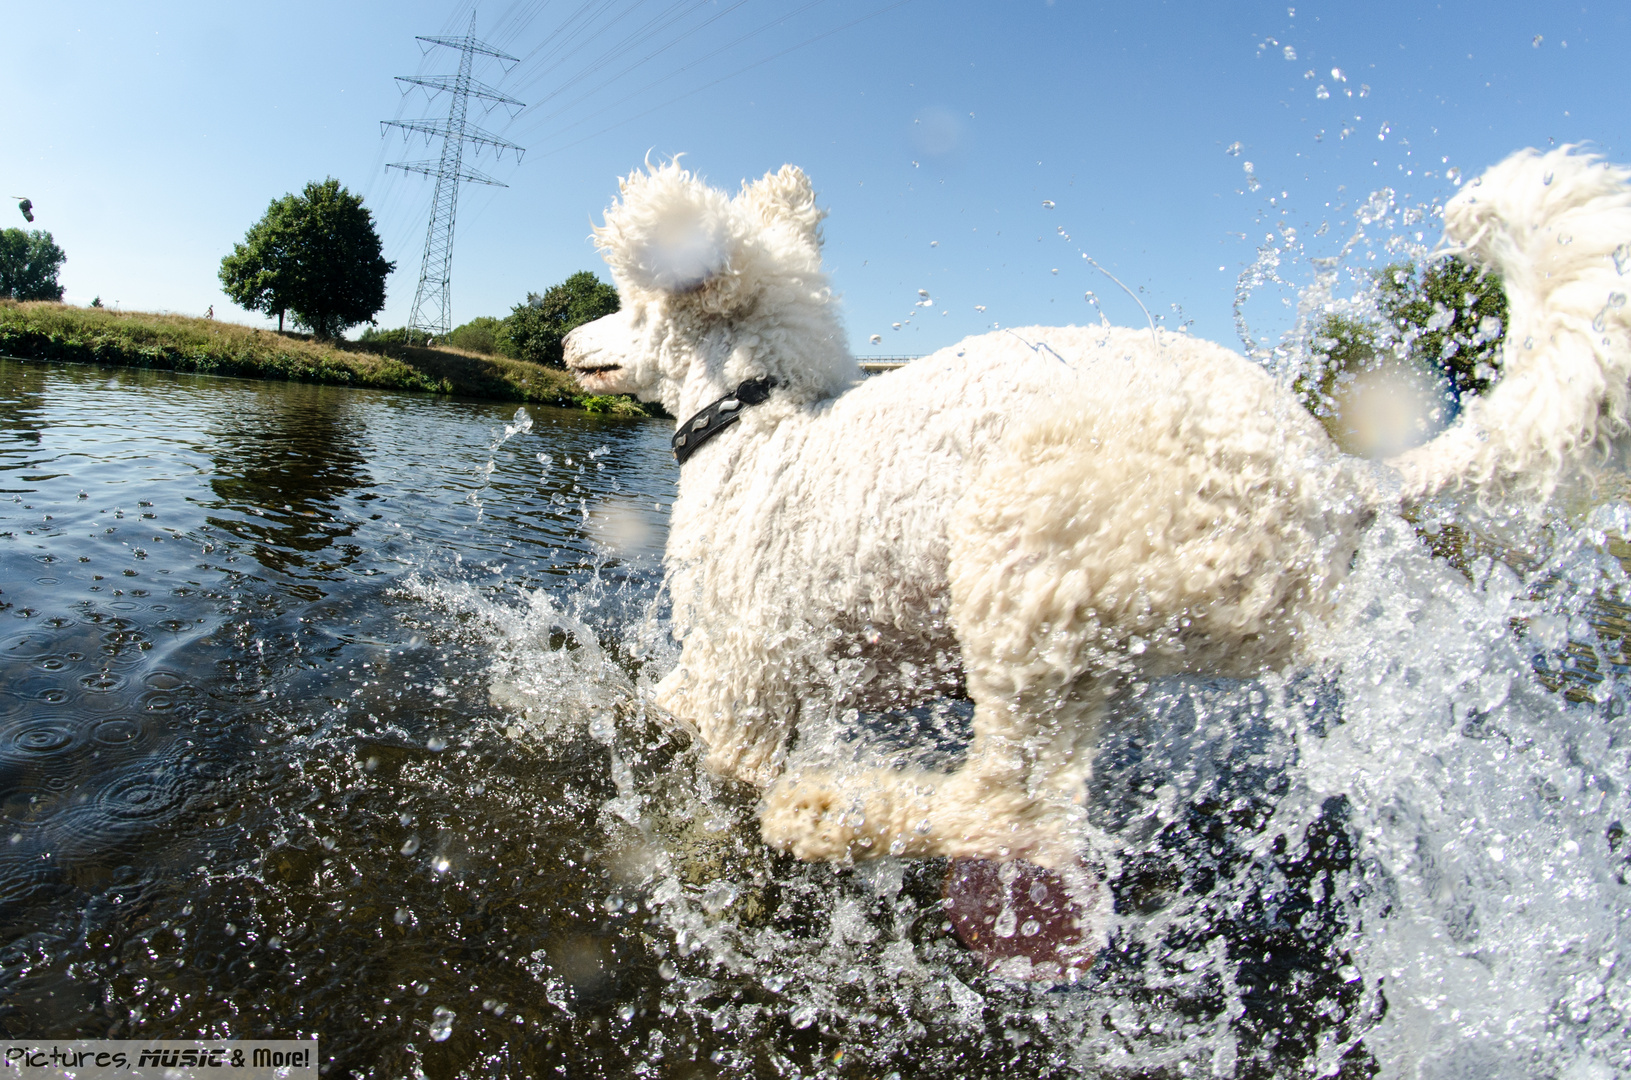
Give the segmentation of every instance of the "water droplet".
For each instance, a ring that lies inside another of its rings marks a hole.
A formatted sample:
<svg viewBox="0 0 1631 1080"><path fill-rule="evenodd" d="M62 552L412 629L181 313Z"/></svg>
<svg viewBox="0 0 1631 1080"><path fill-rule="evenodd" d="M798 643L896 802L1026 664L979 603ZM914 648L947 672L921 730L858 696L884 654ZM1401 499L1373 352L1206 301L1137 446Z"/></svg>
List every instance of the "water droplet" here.
<svg viewBox="0 0 1631 1080"><path fill-rule="evenodd" d="M1017 916L1011 908L1005 907L998 915L993 926L993 933L999 938L1009 938L1013 936L1017 928Z"/></svg>
<svg viewBox="0 0 1631 1080"><path fill-rule="evenodd" d="M1020 935L1027 937L1035 936L1041 930L1041 924L1035 919L1027 919L1020 927Z"/></svg>
<svg viewBox="0 0 1631 1080"><path fill-rule="evenodd" d="M1558 238L1558 243L1561 245L1567 245L1571 244L1573 239L1571 234L1561 234Z"/></svg>
<svg viewBox="0 0 1631 1080"><path fill-rule="evenodd" d="M938 241L931 241L929 246L932 248L938 248Z"/></svg>
<svg viewBox="0 0 1631 1080"><path fill-rule="evenodd" d="M1534 340L1532 336L1530 337L1526 337L1524 341L1524 347L1526 350L1534 348Z"/></svg>
<svg viewBox="0 0 1631 1080"><path fill-rule="evenodd" d="M1368 84L1363 84L1362 82L1358 95L1361 98L1367 97L1371 89Z"/></svg>
<svg viewBox="0 0 1631 1080"><path fill-rule="evenodd" d="M1329 99L1330 93L1326 85L1322 83L1317 86L1315 91L1317 99L1322 100Z"/></svg>
<svg viewBox="0 0 1631 1080"><path fill-rule="evenodd" d="M1346 76L1340 68L1332 68L1330 73L1333 80L1340 82L1346 82Z"/></svg>
<svg viewBox="0 0 1631 1080"><path fill-rule="evenodd" d="M1293 46L1288 45L1283 48L1284 58L1288 61L1295 61L1297 58L1297 54Z"/></svg>
<svg viewBox="0 0 1631 1080"><path fill-rule="evenodd" d="M1050 210L1055 208L1055 203L1051 200L1043 200L1042 204L1042 208Z"/></svg>
<svg viewBox="0 0 1631 1080"><path fill-rule="evenodd" d="M1617 274L1624 275L1628 267L1631 267L1631 242L1620 244L1612 253L1612 257Z"/></svg>
<svg viewBox="0 0 1631 1080"><path fill-rule="evenodd" d="M1041 881L1036 881L1030 887L1028 894L1033 903L1040 905L1046 901L1048 896L1048 890L1046 885Z"/></svg>
<svg viewBox="0 0 1631 1080"><path fill-rule="evenodd" d="M975 305L975 310L978 312L983 313L987 310L985 305Z"/></svg>
<svg viewBox="0 0 1631 1080"><path fill-rule="evenodd" d="M407 856L411 856L417 853L421 846L421 839L415 834L405 840L400 849L401 854Z"/></svg>
<svg viewBox="0 0 1631 1080"><path fill-rule="evenodd" d="M892 323L892 328L897 331L901 329L902 325L899 321Z"/></svg>
<svg viewBox="0 0 1631 1080"><path fill-rule="evenodd" d="M1254 163L1248 160L1243 163L1243 171L1248 174L1254 173Z"/></svg>
<svg viewBox="0 0 1631 1080"><path fill-rule="evenodd" d="M1052 268L1050 272L1053 275L1057 275L1059 272L1058 268Z"/></svg>
<svg viewBox="0 0 1631 1080"><path fill-rule="evenodd" d="M1532 47L1538 49L1541 45L1544 39L1542 34L1535 34L1532 40Z"/></svg>
<svg viewBox="0 0 1631 1080"><path fill-rule="evenodd" d="M814 1006L806 1005L800 1007L789 1015L789 1021L795 1029L802 1030L809 1028L815 1021L818 1014Z"/></svg>
<svg viewBox="0 0 1631 1080"><path fill-rule="evenodd" d="M396 925L406 925L411 919L411 913L406 907L398 907L394 914L394 921Z"/></svg>
<svg viewBox="0 0 1631 1080"><path fill-rule="evenodd" d="M1611 312L1624 308L1627 298L1625 293L1614 292L1609 295L1608 300L1604 307L1595 318L1592 323L1593 329L1600 333L1606 331Z"/></svg>
<svg viewBox="0 0 1631 1080"><path fill-rule="evenodd" d="M863 630L863 636L866 642L871 645L876 645L881 639L881 634L873 625L867 624Z"/></svg>
<svg viewBox="0 0 1631 1080"><path fill-rule="evenodd" d="M451 868L451 863L449 859L444 856L434 859L431 865L434 872L438 874L446 873Z"/></svg>
<svg viewBox="0 0 1631 1080"><path fill-rule="evenodd" d="M445 749L447 745L447 740L439 736L435 736L428 740L426 744L427 749L433 752L439 752Z"/></svg>
<svg viewBox="0 0 1631 1080"><path fill-rule="evenodd" d="M444 1006L437 1006L433 1011L433 1018L429 1028L429 1033L432 1040L438 1042L446 1041L451 1035L456 1014L454 1011Z"/></svg>
<svg viewBox="0 0 1631 1080"><path fill-rule="evenodd" d="M881 343L883 337L879 334L874 334L869 336L869 342L872 344L877 344Z"/></svg>
<svg viewBox="0 0 1631 1080"><path fill-rule="evenodd" d="M1457 167L1451 167L1446 170L1446 178L1450 180L1453 184L1459 185L1461 181L1461 170Z"/></svg>
<svg viewBox="0 0 1631 1080"><path fill-rule="evenodd" d="M1549 186L1554 181L1554 175L1552 171L1548 170L1543 177L1543 186Z"/></svg>
<svg viewBox="0 0 1631 1080"><path fill-rule="evenodd" d="M678 972L676 967L671 960L665 958L659 964L657 970L660 977L667 981L671 981L677 978Z"/></svg>
<svg viewBox="0 0 1631 1080"><path fill-rule="evenodd" d="M621 1004L617 1011L617 1015L622 1021L626 1023L632 1020L636 1011L633 1005L628 1003Z"/></svg>
<svg viewBox="0 0 1631 1080"><path fill-rule="evenodd" d="M1390 124L1384 122L1381 127L1377 136L1379 141L1385 141L1386 138L1391 131L1391 127Z"/></svg>

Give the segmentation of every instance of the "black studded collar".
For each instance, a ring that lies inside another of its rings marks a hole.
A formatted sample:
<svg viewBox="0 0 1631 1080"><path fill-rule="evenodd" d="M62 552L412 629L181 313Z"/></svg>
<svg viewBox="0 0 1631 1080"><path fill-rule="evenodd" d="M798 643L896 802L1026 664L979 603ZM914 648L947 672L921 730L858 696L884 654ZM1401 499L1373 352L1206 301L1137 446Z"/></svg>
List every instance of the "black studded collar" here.
<svg viewBox="0 0 1631 1080"><path fill-rule="evenodd" d="M671 446L676 462L682 464L702 445L738 420L743 407L758 404L768 400L771 389L778 384L772 376L743 381L732 391L708 405L681 424L671 440Z"/></svg>

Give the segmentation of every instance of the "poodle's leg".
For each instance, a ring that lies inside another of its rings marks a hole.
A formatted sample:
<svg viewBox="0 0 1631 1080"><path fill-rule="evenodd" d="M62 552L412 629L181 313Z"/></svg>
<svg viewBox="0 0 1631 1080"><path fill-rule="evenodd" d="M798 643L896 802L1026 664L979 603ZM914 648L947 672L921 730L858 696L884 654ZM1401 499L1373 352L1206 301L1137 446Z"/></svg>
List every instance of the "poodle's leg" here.
<svg viewBox="0 0 1631 1080"><path fill-rule="evenodd" d="M916 857L944 856L998 860L1020 859L1057 869L1074 865L1076 850L1070 826L1079 816L1106 695L1102 681L1083 678L1059 692L1004 696L970 680L976 700L974 739L964 765L955 772L819 769L787 773L767 791L761 814L761 832L767 843L807 860L844 861L889 855Z"/></svg>
<svg viewBox="0 0 1631 1080"><path fill-rule="evenodd" d="M800 703L780 684L766 681L762 675L771 669L766 658L717 649L707 635L695 632L687 637L679 665L656 686L654 702L695 732L707 749L705 765L716 774L762 787L769 783L781 769L787 735L793 726Z"/></svg>

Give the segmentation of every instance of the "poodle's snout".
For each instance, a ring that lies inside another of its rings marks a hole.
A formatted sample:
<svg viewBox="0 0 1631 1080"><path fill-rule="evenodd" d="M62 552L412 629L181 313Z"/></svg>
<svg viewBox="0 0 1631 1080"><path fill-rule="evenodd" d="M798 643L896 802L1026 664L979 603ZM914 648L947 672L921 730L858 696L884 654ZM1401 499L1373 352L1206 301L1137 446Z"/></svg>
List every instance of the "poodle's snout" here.
<svg viewBox="0 0 1631 1080"><path fill-rule="evenodd" d="M611 375L624 367L623 355L628 345L627 320L621 311L578 327L565 336L563 344L565 365L582 380Z"/></svg>

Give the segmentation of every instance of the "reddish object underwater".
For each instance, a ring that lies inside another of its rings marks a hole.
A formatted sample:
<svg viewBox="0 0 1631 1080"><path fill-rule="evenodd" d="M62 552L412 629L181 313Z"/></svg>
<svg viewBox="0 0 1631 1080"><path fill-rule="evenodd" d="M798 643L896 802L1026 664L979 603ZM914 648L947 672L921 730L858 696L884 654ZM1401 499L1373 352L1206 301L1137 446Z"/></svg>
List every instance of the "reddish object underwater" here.
<svg viewBox="0 0 1631 1080"><path fill-rule="evenodd" d="M1080 881L1067 882L1061 873L1022 861L1002 863L973 859L953 860L943 887L948 916L958 940L983 958L999 975L1041 981L1072 980L1088 969L1102 944L1096 916L1102 887L1096 878L1084 870Z"/></svg>

